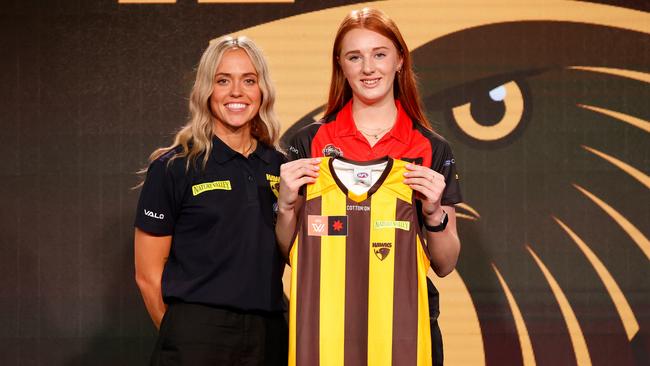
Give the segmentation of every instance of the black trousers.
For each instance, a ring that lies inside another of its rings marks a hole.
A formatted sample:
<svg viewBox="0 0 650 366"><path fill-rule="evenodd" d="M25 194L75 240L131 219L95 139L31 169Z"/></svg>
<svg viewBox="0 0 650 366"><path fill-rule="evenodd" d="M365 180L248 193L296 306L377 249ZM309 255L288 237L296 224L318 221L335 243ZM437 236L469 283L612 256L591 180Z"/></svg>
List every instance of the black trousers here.
<svg viewBox="0 0 650 366"><path fill-rule="evenodd" d="M169 306L161 323L159 335L151 360L151 366L186 365L194 366L211 365L266 365L287 365L288 355L288 327L283 314L273 314L267 315L239 312L197 304L174 303Z"/></svg>
<svg viewBox="0 0 650 366"><path fill-rule="evenodd" d="M443 366L444 361L443 346L442 335L436 318L430 318L431 330L432 356L432 366Z"/></svg>

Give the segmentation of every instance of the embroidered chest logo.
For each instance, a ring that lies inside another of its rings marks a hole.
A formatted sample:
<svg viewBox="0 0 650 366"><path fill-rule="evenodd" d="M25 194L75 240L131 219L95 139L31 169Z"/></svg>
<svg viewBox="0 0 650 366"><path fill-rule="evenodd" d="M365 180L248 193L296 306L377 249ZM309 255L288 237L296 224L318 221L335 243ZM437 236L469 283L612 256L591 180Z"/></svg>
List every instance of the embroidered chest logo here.
<svg viewBox="0 0 650 366"><path fill-rule="evenodd" d="M374 253L378 259L382 261L387 258L390 253L392 247L392 243L388 242L375 242L373 243L372 244L372 248Z"/></svg>
<svg viewBox="0 0 650 366"><path fill-rule="evenodd" d="M343 153L341 149L332 144L328 144L322 149L323 156L328 157L343 157Z"/></svg>
<svg viewBox="0 0 650 366"><path fill-rule="evenodd" d="M266 174L266 178L269 183L271 189L276 198L278 198L279 194L280 177L278 176L273 175L269 174Z"/></svg>
<svg viewBox="0 0 650 366"><path fill-rule="evenodd" d="M194 197L204 192L214 190L232 190L231 184L229 180L225 180L221 181L216 181L203 183L192 186L192 191Z"/></svg>
<svg viewBox="0 0 650 366"><path fill-rule="evenodd" d="M347 236L347 222L348 224L347 216L330 216L308 215L308 236Z"/></svg>

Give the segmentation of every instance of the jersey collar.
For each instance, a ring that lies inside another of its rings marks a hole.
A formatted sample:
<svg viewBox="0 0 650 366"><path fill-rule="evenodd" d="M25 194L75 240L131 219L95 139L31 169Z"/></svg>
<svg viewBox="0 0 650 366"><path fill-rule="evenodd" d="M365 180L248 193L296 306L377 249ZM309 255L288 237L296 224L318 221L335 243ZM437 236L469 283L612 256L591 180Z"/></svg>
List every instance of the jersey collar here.
<svg viewBox="0 0 650 366"><path fill-rule="evenodd" d="M335 132L337 137L350 136L354 136L360 134L354 122L352 111L352 98L339 112L336 117ZM393 129L389 132L390 136L405 144L409 143L413 127L413 124L410 118L403 109L399 100L395 101L397 109L397 120Z"/></svg>

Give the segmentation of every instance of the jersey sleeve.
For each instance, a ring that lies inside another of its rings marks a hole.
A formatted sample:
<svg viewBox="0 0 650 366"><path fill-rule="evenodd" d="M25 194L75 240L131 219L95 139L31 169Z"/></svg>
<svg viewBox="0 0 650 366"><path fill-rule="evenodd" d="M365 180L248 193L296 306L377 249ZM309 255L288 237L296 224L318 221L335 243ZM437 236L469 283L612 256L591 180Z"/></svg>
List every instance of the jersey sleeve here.
<svg viewBox="0 0 650 366"><path fill-rule="evenodd" d="M288 161L291 161L303 158L307 158L311 157L311 143L321 123L319 122L315 122L300 129L294 134L283 140L282 144L287 155Z"/></svg>
<svg viewBox="0 0 650 366"><path fill-rule="evenodd" d="M443 140L437 148L433 150L432 163L431 168L445 177L446 186L442 196L441 203L448 206L462 202L462 198L459 181L459 176L456 169L456 161L449 144Z"/></svg>
<svg viewBox="0 0 650 366"><path fill-rule="evenodd" d="M172 235L174 230L175 218L179 210L175 192L178 182L176 182L170 167L168 167L165 161L155 160L148 168L147 175L140 194L135 221L135 226L145 232L157 235Z"/></svg>

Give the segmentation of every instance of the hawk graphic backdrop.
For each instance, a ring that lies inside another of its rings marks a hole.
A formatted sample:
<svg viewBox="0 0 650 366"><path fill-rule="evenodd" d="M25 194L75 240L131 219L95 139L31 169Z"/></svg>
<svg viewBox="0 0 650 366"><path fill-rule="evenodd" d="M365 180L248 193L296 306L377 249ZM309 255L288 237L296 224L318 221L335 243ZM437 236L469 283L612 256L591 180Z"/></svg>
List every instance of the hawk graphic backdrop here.
<svg viewBox="0 0 650 366"><path fill-rule="evenodd" d="M441 293L441 323L447 365L650 365L650 46L650 6L645 1L500 1L402 0L355 3L349 1L238 3L207 1L88 0L46 3L23 1L0 6L2 57L2 152L3 180L0 196L4 204L0 253L1 365L138 365L146 363L156 336L133 281L132 220L138 192L129 189L139 181L133 173L146 164L146 157L155 147L168 144L174 131L185 121L194 67L209 40L225 34L246 34L255 40L267 55L278 93L277 110L286 132L317 119L325 101L330 73L329 52L338 24L348 11L366 6L380 7L396 21L413 53L420 86L429 117L454 149L465 202L457 207L462 250L457 270L444 279L433 278Z"/></svg>

